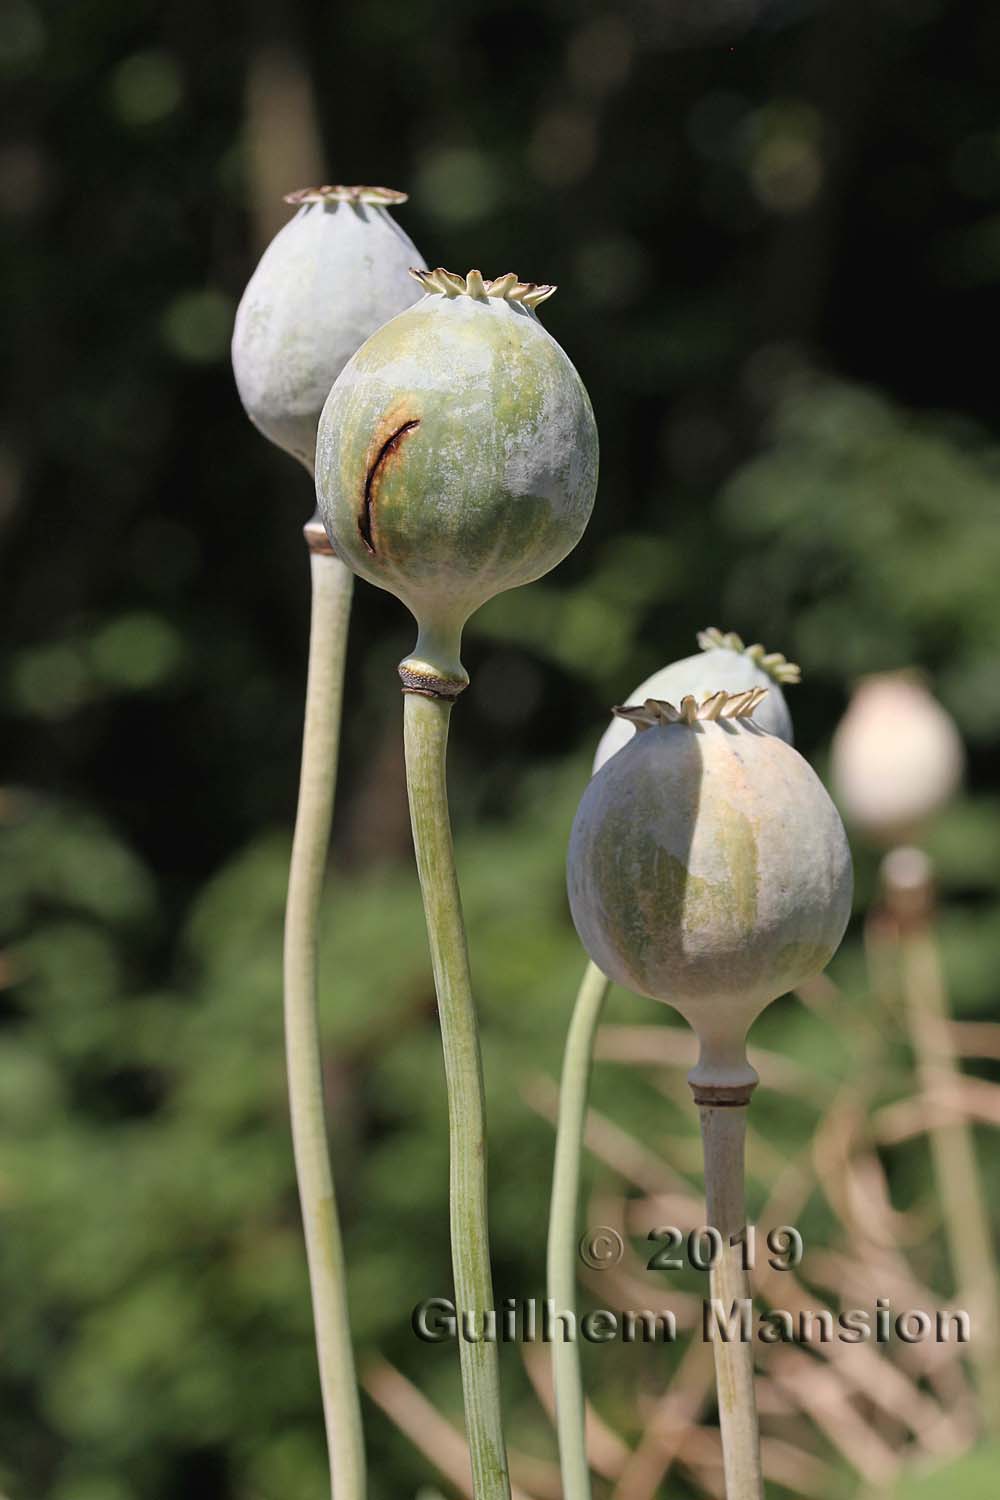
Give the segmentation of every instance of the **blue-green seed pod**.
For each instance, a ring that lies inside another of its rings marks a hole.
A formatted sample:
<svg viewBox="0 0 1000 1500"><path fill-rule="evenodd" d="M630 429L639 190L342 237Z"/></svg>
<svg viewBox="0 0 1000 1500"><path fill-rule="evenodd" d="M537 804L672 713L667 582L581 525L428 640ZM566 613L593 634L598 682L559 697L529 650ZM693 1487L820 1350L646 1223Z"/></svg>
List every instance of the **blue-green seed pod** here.
<svg viewBox="0 0 1000 1500"><path fill-rule="evenodd" d="M798 683L801 675L798 665L787 660L781 653L767 652L761 644L746 646L739 635L710 627L698 634L699 653L676 661L659 670L640 684L625 701L627 706L639 706L649 699L679 703L689 695L699 701L719 689L734 695L756 687L768 689L766 695L756 708L754 718L759 726L790 744L794 742L792 721L782 690L782 686ZM625 718L615 716L599 742L594 762L595 772L633 737L633 727Z"/></svg>
<svg viewBox="0 0 1000 1500"><path fill-rule="evenodd" d="M335 550L358 574L402 599L418 621L416 651L399 668L405 687L453 697L468 682L460 661L461 632L468 617L491 596L543 576L576 545L590 517L597 485L598 436L587 391L569 358L542 326L534 310L555 288L521 283L511 274L486 282L477 270L463 277L441 270L414 273L428 295L374 334L351 359L331 391L320 421L316 467L318 507Z"/></svg>
<svg viewBox="0 0 1000 1500"><path fill-rule="evenodd" d="M641 708L620 710L640 731L588 782L573 825L568 858L568 891L574 923L590 958L615 982L675 1006L700 1037L702 1055L691 1082L739 1091L756 1079L744 1055L748 1026L769 1002L822 971L839 945L849 916L852 890L851 857L841 820L822 783L805 760L786 742L761 730L753 717L764 690L754 689L734 697L720 691L699 705L690 697L677 708L651 700Z"/></svg>
<svg viewBox="0 0 1000 1500"><path fill-rule="evenodd" d="M318 420L331 387L350 357L373 332L419 297L408 268L424 264L414 244L390 215L389 207L406 202L406 194L387 188L327 186L290 193L285 200L299 209L267 247L245 290L236 315L232 345L233 368L240 397L249 417L265 436L313 471Z"/></svg>

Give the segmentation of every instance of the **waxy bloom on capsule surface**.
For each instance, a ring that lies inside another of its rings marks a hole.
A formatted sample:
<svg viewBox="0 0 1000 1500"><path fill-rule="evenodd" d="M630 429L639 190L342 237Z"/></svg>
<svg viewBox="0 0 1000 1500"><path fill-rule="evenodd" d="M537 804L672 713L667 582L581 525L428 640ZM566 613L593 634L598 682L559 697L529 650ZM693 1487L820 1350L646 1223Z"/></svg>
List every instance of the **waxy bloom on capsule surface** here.
<svg viewBox="0 0 1000 1500"><path fill-rule="evenodd" d="M739 635L710 627L698 633L699 653L668 664L643 681L625 701L626 706L639 706L649 699L679 703L688 695L700 700L719 690L734 694L756 687L767 688L767 694L756 706L754 717L759 726L789 743L793 743L792 721L782 690L783 686L800 682L800 668L779 652L768 652L760 643L746 646ZM594 763L595 772L633 736L634 727L627 718L615 714L598 745Z"/></svg>
<svg viewBox="0 0 1000 1500"><path fill-rule="evenodd" d="M590 399L571 361L539 321L536 310L555 288L519 282L512 273L489 282L474 270L465 277L441 270L414 273L427 295L372 336L350 361L332 389L321 420L317 450L318 505L334 547L359 575L399 596L415 616L421 633L410 669L416 681L424 671L437 682L465 680L458 656L462 626L475 609L497 593L530 582L552 569L577 543L591 514L597 481L598 441Z"/></svg>
<svg viewBox="0 0 1000 1500"><path fill-rule="evenodd" d="M241 400L253 423L273 442L313 470L318 420L331 387L350 357L376 329L415 301L418 295L408 268L424 263L416 247L392 217L389 207L406 202L406 194L382 187L326 186L293 192L285 198L298 211L269 244L247 286L236 313L232 349L233 368Z"/></svg>
<svg viewBox="0 0 1000 1500"><path fill-rule="evenodd" d="M850 913L852 886L851 858L841 819L816 773L790 745L762 730L752 717L765 690L758 688L733 696L720 691L699 704L689 696L678 709L652 699L642 707L620 710L640 731L588 782L574 822L568 857L568 897L577 931L592 960L612 979L635 991L670 1003L691 1023L720 1078L728 1066L734 1087L754 1079L743 1050L748 1026L769 1002L822 970L838 947Z"/></svg>

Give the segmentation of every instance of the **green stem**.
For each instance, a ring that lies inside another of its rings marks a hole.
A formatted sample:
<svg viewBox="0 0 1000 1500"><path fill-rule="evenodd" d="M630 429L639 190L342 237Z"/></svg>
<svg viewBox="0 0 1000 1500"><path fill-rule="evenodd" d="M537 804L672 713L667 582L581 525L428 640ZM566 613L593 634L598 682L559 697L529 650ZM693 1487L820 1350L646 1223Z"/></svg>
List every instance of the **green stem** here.
<svg viewBox="0 0 1000 1500"><path fill-rule="evenodd" d="M560 1091L547 1249L548 1296L557 1312L575 1312L576 1294L578 1199L589 1082L596 1032L610 982L592 961L586 968L575 1003L564 1052ZM564 1500L590 1500L591 1490L585 1435L585 1404L577 1340L554 1340L551 1348L560 1465Z"/></svg>
<svg viewBox="0 0 1000 1500"><path fill-rule="evenodd" d="M970 1349L975 1363L983 1418L987 1431L995 1432L1000 1424L1000 1368L997 1363L998 1311L996 1272L990 1222L984 1198L972 1128L958 1112L951 1121L932 1120L928 1133L956 1291L960 1304L971 1311L974 1335ZM929 922L901 935L902 967L910 1030L922 1088L930 1098L941 1083L956 1085L962 1076L949 1029L951 1010L934 934Z"/></svg>
<svg viewBox="0 0 1000 1500"><path fill-rule="evenodd" d="M286 909L284 948L284 1002L288 1087L296 1170L306 1245L333 1497L337 1500L364 1500L366 1481L360 1406L350 1334L343 1251L328 1146L323 1091L323 1075L317 992L319 910L328 849L339 743L344 667L353 581L351 571L307 527L313 588L309 658L300 782Z"/></svg>
<svg viewBox="0 0 1000 1500"><path fill-rule="evenodd" d="M484 1314L494 1308L488 1234L486 1124L480 1046L449 818L446 779L446 754L451 705L450 700L408 690L404 695L404 731L407 783L416 860L422 892L439 1012L448 1096L450 1151L450 1225L463 1392L475 1500L510 1500L510 1486L502 1423L497 1345L482 1338ZM477 1341L462 1336L463 1316Z"/></svg>
<svg viewBox="0 0 1000 1500"><path fill-rule="evenodd" d="M751 1294L747 1273L743 1266L742 1246L730 1243L742 1235L746 1226L744 1162L747 1105L698 1102L703 1144L708 1224L718 1229L723 1247L710 1272L710 1292L728 1324L733 1304L749 1301ZM752 1342L735 1334L725 1341L715 1329L713 1347L727 1500L763 1500Z"/></svg>

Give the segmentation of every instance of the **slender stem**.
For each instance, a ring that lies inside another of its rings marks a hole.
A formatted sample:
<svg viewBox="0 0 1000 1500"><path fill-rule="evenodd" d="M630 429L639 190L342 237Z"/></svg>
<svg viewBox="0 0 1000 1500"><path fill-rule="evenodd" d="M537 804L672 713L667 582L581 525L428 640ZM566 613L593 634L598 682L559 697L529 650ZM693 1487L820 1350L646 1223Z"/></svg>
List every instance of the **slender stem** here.
<svg viewBox="0 0 1000 1500"><path fill-rule="evenodd" d="M708 1223L717 1229L722 1239L722 1250L710 1272L710 1294L721 1306L721 1317L729 1324L734 1304L752 1306L748 1275L744 1268L741 1247L729 1242L745 1230L744 1151L746 1127L746 1105L721 1105L698 1102L703 1143ZM724 1340L716 1329L713 1343L727 1500L762 1500L763 1492L754 1381L752 1342L736 1333Z"/></svg>
<svg viewBox="0 0 1000 1500"><path fill-rule="evenodd" d="M312 612L301 772L286 910L284 949L284 1000L288 1087L296 1170L306 1245L333 1496L338 1500L365 1500L366 1479L360 1406L350 1334L343 1250L327 1141L317 991L319 907L327 857L339 743L344 666L353 580L351 571L307 528L312 578Z"/></svg>
<svg viewBox="0 0 1000 1500"><path fill-rule="evenodd" d="M971 1353L976 1366L982 1413L987 1429L995 1432L1000 1422L1000 1366L997 1361L1000 1314L991 1229L970 1124L958 1115L951 1121L939 1121L932 1115L928 1134L957 1296L970 1313L973 1327ZM922 1089L930 1099L939 1087L962 1077L950 1029L951 1008L933 929L933 900L928 863L925 888L893 888L888 859L884 866L887 901L899 912L902 979L910 1035L917 1062Z"/></svg>
<svg viewBox="0 0 1000 1500"><path fill-rule="evenodd" d="M485 1313L494 1309L488 1233L486 1123L479 1036L449 818L446 779L446 753L451 700L412 691L404 693L404 732L407 781L415 852L423 899L440 1019L448 1097L450 1150L450 1211L452 1255L466 1424L475 1500L510 1500L510 1486L502 1423L497 1345L482 1338ZM477 1341L462 1336L463 1321Z"/></svg>
<svg viewBox="0 0 1000 1500"><path fill-rule="evenodd" d="M593 962L587 964L575 1003L563 1057L547 1250L548 1294L557 1312L575 1312L576 1296L578 1198L589 1080L596 1032L610 982ZM560 1464L564 1500L590 1500L591 1490L585 1433L585 1405L577 1340L554 1340L551 1348Z"/></svg>

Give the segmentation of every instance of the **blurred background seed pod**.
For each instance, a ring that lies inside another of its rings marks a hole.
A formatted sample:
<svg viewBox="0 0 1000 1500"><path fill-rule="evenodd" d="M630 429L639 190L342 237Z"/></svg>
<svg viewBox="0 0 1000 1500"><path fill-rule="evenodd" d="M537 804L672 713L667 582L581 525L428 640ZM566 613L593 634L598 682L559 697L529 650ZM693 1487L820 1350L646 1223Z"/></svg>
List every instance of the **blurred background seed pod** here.
<svg viewBox="0 0 1000 1500"><path fill-rule="evenodd" d="M933 696L917 672L875 674L860 681L833 738L831 768L835 793L848 821L869 838L883 845L917 839L932 817L954 797L960 784L965 757L961 739L953 719Z"/></svg>

